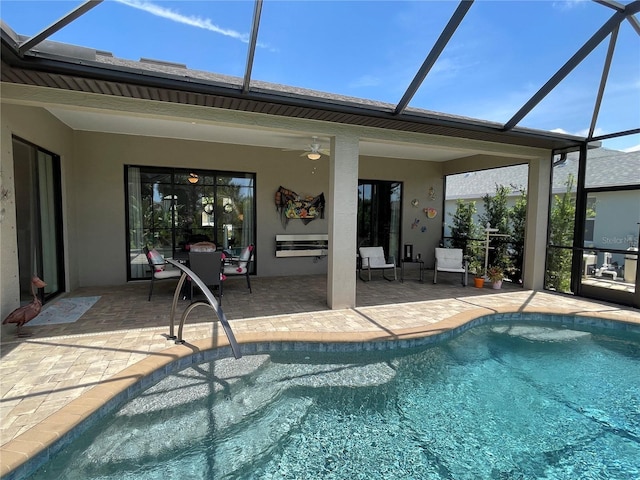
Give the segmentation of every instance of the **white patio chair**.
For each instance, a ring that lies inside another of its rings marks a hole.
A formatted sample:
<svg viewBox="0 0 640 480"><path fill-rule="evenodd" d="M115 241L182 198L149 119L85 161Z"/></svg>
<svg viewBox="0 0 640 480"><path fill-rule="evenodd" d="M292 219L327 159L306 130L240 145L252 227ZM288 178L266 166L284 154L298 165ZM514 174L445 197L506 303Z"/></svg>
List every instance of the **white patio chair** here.
<svg viewBox="0 0 640 480"><path fill-rule="evenodd" d="M396 266L394 257L385 258L383 247L359 247L359 253L361 260L361 267L359 270L359 275L362 280L361 269L365 269L368 273L368 280L371 281L371 270L382 270L384 279L391 281L392 279L386 277L385 270L392 269L394 276L393 280L397 280Z"/></svg>
<svg viewBox="0 0 640 480"><path fill-rule="evenodd" d="M468 262L464 258L462 249L448 248L435 248L435 262L433 283L436 284L438 271L445 272L462 273L462 284L467 287Z"/></svg>

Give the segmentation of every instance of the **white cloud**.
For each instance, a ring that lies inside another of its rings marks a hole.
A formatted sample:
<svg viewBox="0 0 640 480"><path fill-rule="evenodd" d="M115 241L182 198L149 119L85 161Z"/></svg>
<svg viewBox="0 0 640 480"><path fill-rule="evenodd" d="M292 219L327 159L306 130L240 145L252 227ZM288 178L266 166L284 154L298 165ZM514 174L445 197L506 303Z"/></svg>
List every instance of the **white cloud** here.
<svg viewBox="0 0 640 480"><path fill-rule="evenodd" d="M241 33L231 29L225 29L214 24L210 19L206 19L193 16L186 16L167 8L165 8L150 2L139 0L114 0L127 6L141 10L156 16L168 19L175 22L200 28L229 37L237 39L245 43L249 42L249 35L245 33Z"/></svg>
<svg viewBox="0 0 640 480"><path fill-rule="evenodd" d="M589 133L589 129L587 128L573 132L569 132L561 128L557 128L550 130L550 132L581 137L586 138ZM593 133L593 137L597 137L605 134L606 132L601 128L596 127Z"/></svg>
<svg viewBox="0 0 640 480"><path fill-rule="evenodd" d="M640 151L640 144L638 144L638 145L621 150L626 153L637 152L635 151Z"/></svg>
<svg viewBox="0 0 640 480"><path fill-rule="evenodd" d="M553 8L565 11L570 10L577 7L581 4L585 4L588 0L565 0L561 1L556 1L552 3Z"/></svg>
<svg viewBox="0 0 640 480"><path fill-rule="evenodd" d="M571 135L574 135L582 137L586 137L589 133L589 129L585 128L574 133ZM606 132L601 128L596 127L594 130L593 134L594 138L605 134Z"/></svg>

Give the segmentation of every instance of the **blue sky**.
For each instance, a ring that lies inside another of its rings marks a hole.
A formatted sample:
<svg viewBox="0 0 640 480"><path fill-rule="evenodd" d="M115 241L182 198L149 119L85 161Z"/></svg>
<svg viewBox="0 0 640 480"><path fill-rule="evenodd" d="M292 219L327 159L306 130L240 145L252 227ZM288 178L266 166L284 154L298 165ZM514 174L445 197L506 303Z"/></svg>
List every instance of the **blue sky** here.
<svg viewBox="0 0 640 480"><path fill-rule="evenodd" d="M397 104L459 3L454 1L264 1L252 77L253 79ZM504 123L613 15L613 10L588 0L550 1L500 1L476 0L449 44L409 105L413 107ZM109 51L118 57L137 61L143 57L186 64L189 68L243 77L254 6L253 1L173 1L107 0L52 36L52 40ZM608 44L608 38L521 122L519 126L585 135L589 128ZM596 135L640 127L640 37L626 20L621 26L611 70L597 124ZM0 1L0 17L19 34L34 35L79 5L81 1ZM625 149L640 145L639 135L619 141L606 142L607 147Z"/></svg>

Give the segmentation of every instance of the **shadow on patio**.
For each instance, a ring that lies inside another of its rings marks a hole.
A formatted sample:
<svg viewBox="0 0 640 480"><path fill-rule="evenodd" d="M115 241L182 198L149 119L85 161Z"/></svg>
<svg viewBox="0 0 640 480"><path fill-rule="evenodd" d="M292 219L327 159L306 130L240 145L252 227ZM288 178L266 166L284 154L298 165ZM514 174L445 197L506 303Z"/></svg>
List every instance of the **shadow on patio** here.
<svg viewBox="0 0 640 480"><path fill-rule="evenodd" d="M72 292L66 297L100 296L99 301L76 322L41 326L28 324L23 328L33 334L30 339L65 335L92 334L131 329L168 327L170 310L176 282L157 282L151 301L147 301L149 282L143 281L120 286L106 287L83 287ZM326 275L314 276L264 277L252 277L253 294L249 293L243 278L228 280L225 283L222 307L229 321L233 320L321 311L328 310L326 299ZM376 277L370 282L357 281L357 307L408 303L451 298L487 295L502 292L493 289L485 284L485 288L464 287L460 284L458 275L442 276L436 286L432 282L432 274L426 271L424 284L414 279L390 282ZM210 322L213 314L209 308L196 308L188 317L188 324ZM2 344L21 342L15 335L15 325L2 325ZM188 304L187 300L180 300L176 314L176 322L179 322L181 313ZM523 291L519 285L503 284L503 291ZM204 298L199 294L196 299Z"/></svg>

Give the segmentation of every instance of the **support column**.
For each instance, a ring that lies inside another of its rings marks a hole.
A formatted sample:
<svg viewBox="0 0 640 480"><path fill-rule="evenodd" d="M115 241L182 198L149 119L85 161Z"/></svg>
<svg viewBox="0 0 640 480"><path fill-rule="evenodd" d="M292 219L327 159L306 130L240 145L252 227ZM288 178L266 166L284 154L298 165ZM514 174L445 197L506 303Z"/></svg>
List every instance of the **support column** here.
<svg viewBox="0 0 640 480"><path fill-rule="evenodd" d="M328 201L328 231L329 241L327 291L327 303L330 309L354 308L356 304L356 282L357 204L359 142L358 136L342 134L332 138L329 179L330 183Z"/></svg>
<svg viewBox="0 0 640 480"><path fill-rule="evenodd" d="M523 269L523 286L529 289L542 290L544 286L544 281L546 257L548 224L548 215L550 195L551 161L550 157L532 160L529 164L528 189L525 244L524 249L525 255Z"/></svg>

